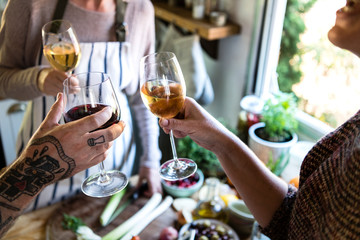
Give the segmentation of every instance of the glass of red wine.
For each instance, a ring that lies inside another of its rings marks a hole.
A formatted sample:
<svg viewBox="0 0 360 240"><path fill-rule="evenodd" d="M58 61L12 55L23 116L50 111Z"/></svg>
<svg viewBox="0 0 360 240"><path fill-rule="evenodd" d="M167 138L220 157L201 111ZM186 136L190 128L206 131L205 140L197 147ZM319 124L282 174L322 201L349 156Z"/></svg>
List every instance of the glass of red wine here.
<svg viewBox="0 0 360 240"><path fill-rule="evenodd" d="M174 53L168 52L159 52L157 53L151 54L142 58L140 64L140 91L143 102L148 109L157 117L167 119L176 117L184 105L186 93L186 87L184 78L178 61ZM197 169L197 165L193 160L185 158L178 158L172 130L170 130L170 139L173 156L173 159L167 161L160 166L160 176L166 180L173 181L186 178L194 174Z"/></svg>
<svg viewBox="0 0 360 240"><path fill-rule="evenodd" d="M97 129L92 130L95 131L106 128L120 121L121 111L113 85L110 78L107 74L100 72L87 72L72 75L64 81L64 118L65 122L72 122L100 111L106 107L111 107L112 111L112 116L104 125ZM125 174L117 170L106 171L102 161L99 165L100 171L88 177L82 184L81 189L87 195L93 197L104 197L112 195L124 189L128 183L128 180ZM88 144L91 146L104 143L104 139L100 136L99 138L88 140Z"/></svg>

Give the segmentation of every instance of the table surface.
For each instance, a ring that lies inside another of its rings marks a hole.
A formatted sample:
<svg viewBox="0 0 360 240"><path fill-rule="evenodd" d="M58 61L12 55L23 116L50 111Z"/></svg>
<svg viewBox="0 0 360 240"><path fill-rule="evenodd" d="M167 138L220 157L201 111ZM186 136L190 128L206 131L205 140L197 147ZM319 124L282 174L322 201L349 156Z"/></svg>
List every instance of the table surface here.
<svg viewBox="0 0 360 240"><path fill-rule="evenodd" d="M147 199L143 197L138 199L135 203L129 206L120 214L116 220L104 229L105 228L99 228L98 217L108 200L104 198L91 198L82 194L64 202L57 203L53 205L31 212L24 214L17 219L15 223L1 239L5 240L42 240L47 239L47 240L70 239L76 235L69 235L70 230L66 233L61 227L62 214L65 213L71 214L78 217L82 217L84 222L93 229L100 229L100 230L96 232L102 236L120 224L131 216L145 204ZM161 230L168 226L174 226L177 219L177 215L174 209L171 206L167 211L150 223L139 235L141 239L152 240L158 240ZM136 183L137 178L135 177L130 180L132 184ZM242 240L249 238L241 238ZM49 232L53 234L46 234Z"/></svg>
<svg viewBox="0 0 360 240"><path fill-rule="evenodd" d="M17 219L15 223L1 239L6 240L18 239L25 240L41 240L45 239L49 240L68 239L76 239L74 234L67 230L62 229L61 224L63 213L79 217L89 226L93 229L99 229L95 232L102 236L104 235L119 225L130 217L142 207L146 203L148 199L144 197L141 197L128 207L110 224L106 227L101 227L98 219L109 198L94 198L88 197L81 193L81 194L63 202L62 202L24 214ZM160 232L165 227L173 225L177 218L176 212L173 208L169 208L166 212L151 222L139 235L141 239L151 240L155 240L159 239ZM133 186L137 181L137 176L130 178L130 181ZM125 201L125 195L122 201Z"/></svg>

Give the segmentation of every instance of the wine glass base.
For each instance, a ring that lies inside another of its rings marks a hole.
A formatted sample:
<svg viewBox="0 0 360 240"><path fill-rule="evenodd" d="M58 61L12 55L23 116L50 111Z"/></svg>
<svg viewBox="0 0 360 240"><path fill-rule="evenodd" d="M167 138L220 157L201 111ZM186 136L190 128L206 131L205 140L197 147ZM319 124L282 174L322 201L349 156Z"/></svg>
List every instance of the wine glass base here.
<svg viewBox="0 0 360 240"><path fill-rule="evenodd" d="M128 182L126 175L119 171L115 170L110 170L112 171L106 171L107 180L103 181L101 181L101 177L100 173L97 173L87 178L82 184L81 188L84 194L91 197L105 197L113 195L121 191L122 190L127 186Z"/></svg>
<svg viewBox="0 0 360 240"><path fill-rule="evenodd" d="M160 177L166 180L170 181L174 181L184 179L189 177L195 173L197 169L197 165L196 164L193 160L184 158L179 158L178 160L180 165L176 167L176 163L174 159L169 160L160 166Z"/></svg>

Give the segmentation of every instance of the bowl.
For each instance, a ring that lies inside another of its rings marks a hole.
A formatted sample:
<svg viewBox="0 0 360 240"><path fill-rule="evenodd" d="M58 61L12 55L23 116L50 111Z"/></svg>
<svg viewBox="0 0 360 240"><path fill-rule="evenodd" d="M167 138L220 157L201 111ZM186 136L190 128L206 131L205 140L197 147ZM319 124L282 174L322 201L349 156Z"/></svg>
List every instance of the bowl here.
<svg viewBox="0 0 360 240"><path fill-rule="evenodd" d="M192 195L200 189L203 184L204 180L204 176L201 170L197 168L197 170L193 175L188 178L180 180L174 181L169 181L162 179L161 182L163 188L165 192L172 196L176 198L180 198L181 197L183 198L188 197Z"/></svg>
<svg viewBox="0 0 360 240"><path fill-rule="evenodd" d="M195 226L199 226L197 231L196 229L195 231L199 232L199 230L204 234L214 234L215 231L219 235L225 234L231 237L225 239L238 240L239 240L239 237L232 227L220 221L213 219L199 219L190 223L183 225L179 231L179 237L182 239L187 239L187 238L190 234L190 230L194 228ZM195 239L199 239L198 233L195 237Z"/></svg>
<svg viewBox="0 0 360 240"><path fill-rule="evenodd" d="M240 236L241 237L245 237L250 235L252 230L253 225L255 220L253 216L243 200L239 199L240 200L235 200L230 202L228 206L229 214L229 225L233 227L235 230Z"/></svg>

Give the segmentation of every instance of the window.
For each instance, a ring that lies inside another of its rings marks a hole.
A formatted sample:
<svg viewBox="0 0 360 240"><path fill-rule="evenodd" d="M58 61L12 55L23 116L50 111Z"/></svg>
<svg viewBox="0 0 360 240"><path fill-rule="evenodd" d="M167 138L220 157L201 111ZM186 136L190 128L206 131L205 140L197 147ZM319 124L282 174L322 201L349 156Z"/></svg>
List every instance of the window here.
<svg viewBox="0 0 360 240"><path fill-rule="evenodd" d="M302 55L296 55L290 62L299 61L301 76L298 83L292 84L289 89L299 97L299 109L298 118L300 122L299 127L299 134L302 139L315 141L335 128L345 121L357 111L358 107L354 103L359 102L359 83L354 81L360 77L359 69L360 63L357 57L352 54L334 46L327 40L327 32L335 22L336 10L345 6L345 0L340 1L316 0L310 10L301 15L306 27L305 32L300 35L300 41L297 46ZM247 90L261 97L266 97L266 95L279 89L283 90L284 86L278 83L278 69L280 45L287 0L258 0L258 6L263 15L255 31L256 39L253 46L256 57L252 62L251 70L249 74L249 82L255 83L248 86ZM312 0L299 0L304 3ZM298 0L288 0L293 3Z"/></svg>

